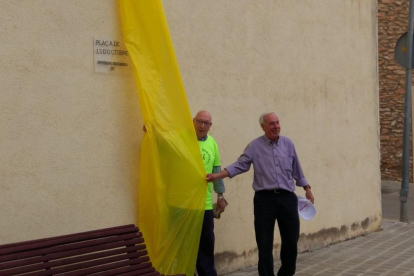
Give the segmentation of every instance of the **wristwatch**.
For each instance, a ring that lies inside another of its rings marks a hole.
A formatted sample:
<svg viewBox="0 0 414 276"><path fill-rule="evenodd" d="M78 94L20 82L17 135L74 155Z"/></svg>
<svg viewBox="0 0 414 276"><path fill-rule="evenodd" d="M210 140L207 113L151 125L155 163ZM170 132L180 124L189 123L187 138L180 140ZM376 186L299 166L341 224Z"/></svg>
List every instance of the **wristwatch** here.
<svg viewBox="0 0 414 276"><path fill-rule="evenodd" d="M309 184L303 187L303 188L306 192L307 188L311 189L311 186Z"/></svg>

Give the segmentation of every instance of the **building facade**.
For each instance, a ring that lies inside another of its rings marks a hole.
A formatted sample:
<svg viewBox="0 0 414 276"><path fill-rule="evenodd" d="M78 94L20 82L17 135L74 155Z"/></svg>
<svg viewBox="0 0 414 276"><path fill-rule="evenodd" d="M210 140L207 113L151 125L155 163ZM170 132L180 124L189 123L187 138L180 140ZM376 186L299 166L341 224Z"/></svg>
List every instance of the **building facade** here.
<svg viewBox="0 0 414 276"><path fill-rule="evenodd" d="M377 2L373 0L346 0L218 1L169 0L163 2L190 108L193 113L203 108L212 112L214 124L211 131L220 148L223 168L235 161L250 141L263 134L258 121L261 112L274 111L280 117L282 133L293 140L306 176L312 186L317 214L311 221L301 221L300 251L311 250L378 230L381 224L378 71ZM66 1L44 0L0 0L0 54L3 64L0 68L0 244L59 235L136 222L137 188L139 184L140 148L143 132L137 94L132 73L128 66L99 67L95 55L103 52L105 45L95 45L96 39L122 42L111 50L123 51L118 2L111 0L76 0ZM216 220L216 258L220 274L258 263L253 223L252 171L234 179L225 181L228 207L220 220ZM100 66L113 62L129 64L121 59L101 61ZM280 239L276 233L274 249L276 254L280 248ZM296 192L303 196L303 189Z"/></svg>

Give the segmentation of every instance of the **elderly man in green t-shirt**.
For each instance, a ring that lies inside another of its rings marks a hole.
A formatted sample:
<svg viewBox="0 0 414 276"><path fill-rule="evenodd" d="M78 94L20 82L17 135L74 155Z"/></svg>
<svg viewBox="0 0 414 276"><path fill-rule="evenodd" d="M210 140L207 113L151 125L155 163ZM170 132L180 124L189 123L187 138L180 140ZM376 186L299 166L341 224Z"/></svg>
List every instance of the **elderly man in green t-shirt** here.
<svg viewBox="0 0 414 276"><path fill-rule="evenodd" d="M213 202L212 191L212 186L217 194L217 205L220 209L221 212L224 212L226 204L223 194L226 191L222 180L212 182L208 183L204 218L200 240L199 248L196 266L198 275L201 276L216 276L217 274L214 262L214 245L215 241L214 230L214 220L212 202ZM206 173L215 173L221 171L221 165L218 147L216 141L208 133L212 124L212 119L211 114L207 111L203 110L198 112L193 120L194 125Z"/></svg>

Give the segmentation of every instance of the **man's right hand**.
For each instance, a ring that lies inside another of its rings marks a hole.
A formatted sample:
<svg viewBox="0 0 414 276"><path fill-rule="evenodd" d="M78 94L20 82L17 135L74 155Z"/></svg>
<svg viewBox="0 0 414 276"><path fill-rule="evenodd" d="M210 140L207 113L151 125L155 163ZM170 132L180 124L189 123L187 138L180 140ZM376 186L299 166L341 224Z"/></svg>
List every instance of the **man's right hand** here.
<svg viewBox="0 0 414 276"><path fill-rule="evenodd" d="M209 172L206 176L206 181L209 182L214 182L214 181L228 177L229 177L229 174L227 170L225 169L219 172L214 174L210 173Z"/></svg>
<svg viewBox="0 0 414 276"><path fill-rule="evenodd" d="M213 182L218 179L217 176L217 174L208 173L206 176L207 183L208 182Z"/></svg>

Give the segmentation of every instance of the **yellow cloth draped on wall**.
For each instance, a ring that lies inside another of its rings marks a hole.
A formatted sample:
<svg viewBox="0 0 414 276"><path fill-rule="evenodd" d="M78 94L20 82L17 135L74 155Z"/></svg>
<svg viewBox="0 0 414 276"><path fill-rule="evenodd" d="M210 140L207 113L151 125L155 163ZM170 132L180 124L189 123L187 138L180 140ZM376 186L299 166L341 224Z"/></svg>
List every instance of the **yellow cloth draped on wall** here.
<svg viewBox="0 0 414 276"><path fill-rule="evenodd" d="M189 276L194 273L205 203L206 189L205 173L189 107L187 101L161 0L119 0L123 32L128 51L132 61L142 115L147 131L142 140L138 211L138 225L144 236L152 263L157 270L164 274L184 273Z"/></svg>

